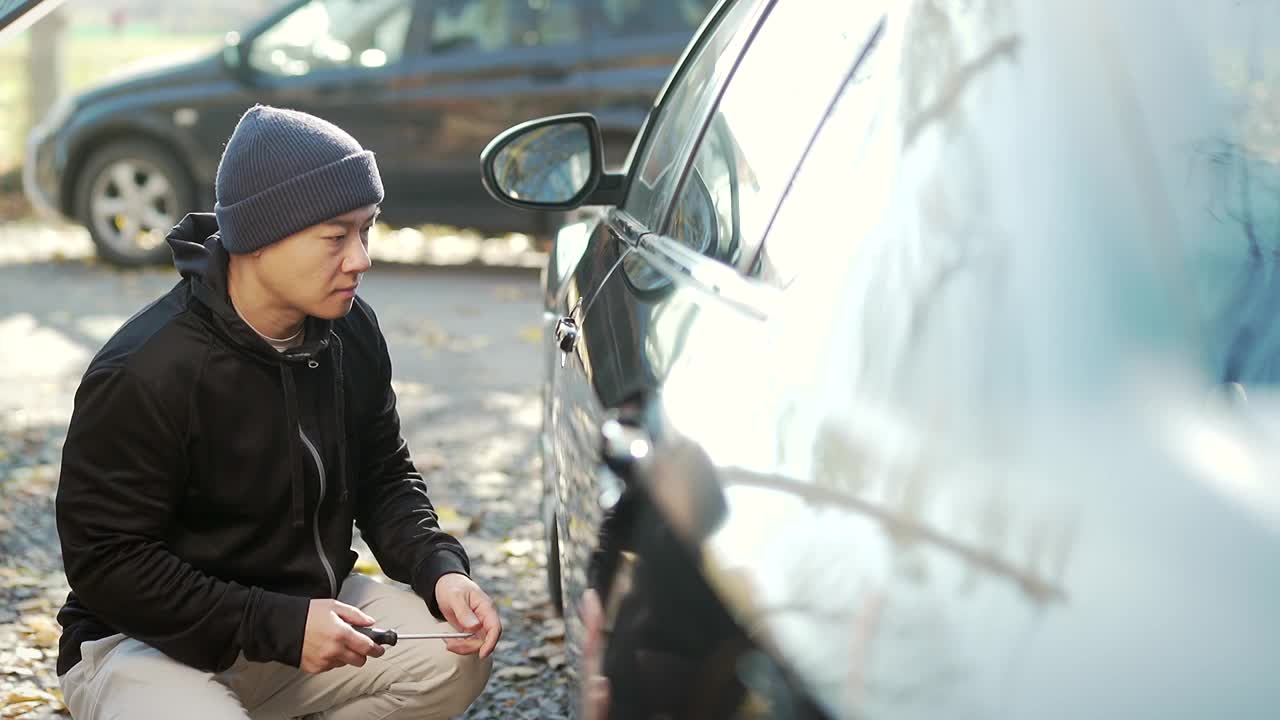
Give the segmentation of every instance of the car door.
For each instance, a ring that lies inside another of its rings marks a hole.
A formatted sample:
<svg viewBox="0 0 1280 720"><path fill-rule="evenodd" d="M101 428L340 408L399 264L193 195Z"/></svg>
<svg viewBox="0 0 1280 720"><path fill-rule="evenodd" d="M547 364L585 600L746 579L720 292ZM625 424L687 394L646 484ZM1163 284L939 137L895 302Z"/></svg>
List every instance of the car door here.
<svg viewBox="0 0 1280 720"><path fill-rule="evenodd" d="M650 130L637 148L643 163L632 166L629 189L621 206L611 209L594 228L576 265L562 273L553 270L547 281L559 284L548 315L572 318L580 331L575 345L550 359L545 423L552 439L548 475L554 478L555 504L565 614L571 637L581 637L576 605L588 583L588 569L602 519L621 494L619 479L598 473L600 430L610 411L625 409L654 389L657 378L644 354L647 316L622 277L622 261L637 249L642 237L657 227L679 181L679 171L694 149L689 139L712 109L718 88L728 76L732 63L724 60L740 54L766 3L762 0L725 2L697 42L649 122Z"/></svg>
<svg viewBox="0 0 1280 720"><path fill-rule="evenodd" d="M665 525L675 537L695 538L722 524L719 476L737 468L767 469L773 448L771 433L751 431L780 424L783 411L760 386L784 387L795 379L786 372L785 349L761 344L773 312L795 285L761 273L760 248L777 211L824 122L877 32L879 16L874 6L794 0L772 4L714 100L713 112L694 130L688 159L670 170L681 177L669 202L660 199L666 190L638 191L633 199L657 219L620 264L618 284L608 283L605 291L617 305L626 305L638 336L636 365L652 389L629 387L623 392L627 442L620 457L605 457L608 470L629 482L601 540L614 555L602 553L592 583L605 588L612 629L603 661L613 694L620 706L647 708L633 716L697 717L688 707L720 707L736 697L732 682L717 686L717 679L733 675L734 664L755 652L742 630L752 624L724 599L735 594L731 577L721 576L721 584L693 578L705 568L697 563L679 572L680 561L661 556L680 551L679 544L662 541L654 526ZM687 602L668 603L662 584L680 578ZM641 659L663 655L682 668L680 674L658 671ZM803 47L805 83L794 83L794 68L778 60L798 55ZM817 237L778 239L807 247L810 258L824 254ZM781 374L763 370L765 354L782 353ZM654 496L669 492L681 500L652 511ZM636 172L663 174L641 154ZM643 476L627 470L629 462L649 469ZM605 442L606 453L620 450Z"/></svg>

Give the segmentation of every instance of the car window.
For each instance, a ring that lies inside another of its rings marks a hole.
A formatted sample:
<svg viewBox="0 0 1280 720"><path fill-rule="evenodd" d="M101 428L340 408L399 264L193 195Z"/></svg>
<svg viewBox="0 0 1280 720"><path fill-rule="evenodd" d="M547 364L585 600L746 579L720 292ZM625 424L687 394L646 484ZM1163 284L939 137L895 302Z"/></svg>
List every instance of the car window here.
<svg viewBox="0 0 1280 720"><path fill-rule="evenodd" d="M413 0L312 0L287 15L256 38L251 46L248 59L249 65L264 73L281 76L302 76L318 70L338 68L375 68L397 63L403 58L413 7Z"/></svg>
<svg viewBox="0 0 1280 720"><path fill-rule="evenodd" d="M446 0L431 4L430 28L428 44L428 51L433 54L447 53L462 50L494 51L510 47L514 35L512 3L501 0Z"/></svg>
<svg viewBox="0 0 1280 720"><path fill-rule="evenodd" d="M511 48L553 45L575 42L581 39L581 21L576 0L441 0L430 5L428 53L442 54L460 51L497 51Z"/></svg>
<svg viewBox="0 0 1280 720"><path fill-rule="evenodd" d="M746 38L745 26L764 0L740 0L723 10L717 25L709 29L680 70L650 125L636 160L632 165L633 173L622 208L647 227L658 228L663 210L674 193L678 172L690 152L692 137L714 100L714 91L731 69Z"/></svg>
<svg viewBox="0 0 1280 720"><path fill-rule="evenodd" d="M853 198L872 199L878 195L877 186L887 178L885 155L890 145L869 143L870 135L882 120L885 83L894 76L878 67L884 55L879 30L860 58L855 72L849 79L792 180L762 242L749 272L763 281L786 289L800 275L806 263L818 262L837 263L855 250L856 242L840 242L839 238L856 238L859 234L863 216L857 213L841 214L839 225L848 232L834 234L824 229L833 225L832 211Z"/></svg>
<svg viewBox="0 0 1280 720"><path fill-rule="evenodd" d="M801 157L871 33L874 19L862 3L830 3L815 0L779 4L770 14L736 69L701 139L693 163L679 192L664 233L696 251L746 270ZM805 82L796 82L794 66L778 58L805 56Z"/></svg>
<svg viewBox="0 0 1280 720"><path fill-rule="evenodd" d="M578 0L536 0L525 4L528 14L527 25L523 39L525 46L534 45L545 46L578 42L582 40L585 34L583 30L584 20L580 11L580 4Z"/></svg>
<svg viewBox="0 0 1280 720"><path fill-rule="evenodd" d="M1103 57L1073 43L1071 35L1043 31L1061 20L1060 10L1026 2L1015 13L996 1L947 12L929 32L907 33L899 64L861 69L835 111L843 128L826 125L768 232L760 275L808 297L806 276L838 272L844 302L829 305L852 348L843 372L863 407L873 406L972 448L982 443L974 434L1030 412L1026 403L1107 403L1132 391L1137 377L1163 367L1205 394L1220 388L1256 409L1276 401L1280 384L1280 332L1274 320L1280 289L1280 70L1276 7L1261 3L1215 4L1145 0L1077 21L1099 33L1146 22L1150 32L1105 46ZM1049 121L1063 106L1076 109L1070 122Z"/></svg>
<svg viewBox="0 0 1280 720"><path fill-rule="evenodd" d="M698 28L706 15L714 5L715 0L666 0L662 2L651 0L600 0L600 27L609 37L655 35L673 33L687 35Z"/></svg>

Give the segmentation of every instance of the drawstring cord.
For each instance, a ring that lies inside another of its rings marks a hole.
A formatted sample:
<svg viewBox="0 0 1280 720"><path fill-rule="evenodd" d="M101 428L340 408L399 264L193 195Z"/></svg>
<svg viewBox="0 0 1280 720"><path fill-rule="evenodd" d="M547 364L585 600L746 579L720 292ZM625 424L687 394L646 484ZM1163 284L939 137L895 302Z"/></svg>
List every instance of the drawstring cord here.
<svg viewBox="0 0 1280 720"><path fill-rule="evenodd" d="M305 483L299 457L298 441L295 436L298 423L298 414L296 392L292 371L286 363L280 363L280 371L286 400L286 431L285 436L288 445L292 487L292 525L297 528L305 527Z"/></svg>
<svg viewBox="0 0 1280 720"><path fill-rule="evenodd" d="M347 439L345 417L345 393L343 371L343 349L341 341L336 332L331 331L332 342L334 354L334 379L336 403L336 410L338 433L337 438L339 455L338 490L339 499L345 499L347 492Z"/></svg>

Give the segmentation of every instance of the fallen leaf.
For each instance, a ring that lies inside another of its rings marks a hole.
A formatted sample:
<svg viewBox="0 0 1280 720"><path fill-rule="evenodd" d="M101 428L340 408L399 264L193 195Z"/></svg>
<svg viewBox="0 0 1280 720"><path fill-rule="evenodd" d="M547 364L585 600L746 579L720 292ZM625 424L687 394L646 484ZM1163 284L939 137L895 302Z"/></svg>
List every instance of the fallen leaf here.
<svg viewBox="0 0 1280 720"><path fill-rule="evenodd" d="M7 573L0 573L0 577L6 578L0 584L6 588L33 587L41 584L40 580L27 574L21 574L16 570L11 570Z"/></svg>
<svg viewBox="0 0 1280 720"><path fill-rule="evenodd" d="M19 703L30 702L47 703L56 701L58 699L51 694L34 688L20 689L10 691L5 695L3 703L7 706Z"/></svg>
<svg viewBox="0 0 1280 720"><path fill-rule="evenodd" d="M47 598L36 597L15 604L15 609L21 612L29 612L47 610L51 605Z"/></svg>
<svg viewBox="0 0 1280 720"><path fill-rule="evenodd" d="M565 625L563 619L558 618L554 618L544 622L544 629L538 636L542 641L553 640L562 640L565 636Z"/></svg>
<svg viewBox="0 0 1280 720"><path fill-rule="evenodd" d="M514 599L511 603L511 608L516 611L521 612L529 611L544 606L547 602L546 600L532 601L521 599Z"/></svg>
<svg viewBox="0 0 1280 720"><path fill-rule="evenodd" d="M6 666L0 667L0 674L21 677L30 677L35 673L27 667L14 666Z"/></svg>
<svg viewBox="0 0 1280 720"><path fill-rule="evenodd" d="M14 526L11 520L9 520L6 516L0 515L0 534L11 530Z"/></svg>
<svg viewBox="0 0 1280 720"><path fill-rule="evenodd" d="M522 557L530 553L533 548L533 542L526 539L513 539L505 542L500 546L501 550L511 557Z"/></svg>
<svg viewBox="0 0 1280 720"><path fill-rule="evenodd" d="M61 632L54 619L47 615L24 615L20 621L24 627L22 631L31 639L36 646L43 648L55 648L58 644Z"/></svg>
<svg viewBox="0 0 1280 720"><path fill-rule="evenodd" d="M536 677L540 674L539 668L528 666L512 666L497 670L492 676L499 680L524 680Z"/></svg>
<svg viewBox="0 0 1280 720"><path fill-rule="evenodd" d="M563 653L561 653L547 658L546 662L553 670L557 670L566 665L568 661L567 656Z"/></svg>
<svg viewBox="0 0 1280 720"><path fill-rule="evenodd" d="M376 560L370 557L363 557L358 559L354 566L353 570L363 575L377 575L382 574L382 569Z"/></svg>
<svg viewBox="0 0 1280 720"><path fill-rule="evenodd" d="M472 529L472 519L462 515L452 508L448 507L437 507L439 524L444 531L456 537L461 537Z"/></svg>
<svg viewBox="0 0 1280 720"><path fill-rule="evenodd" d="M562 654L563 650L559 645L547 644L529 650L526 654L530 659L539 659L544 660L557 654Z"/></svg>
<svg viewBox="0 0 1280 720"><path fill-rule="evenodd" d="M474 569L473 574L482 577L494 579L499 579L509 577L510 571L507 567L500 565L486 564Z"/></svg>
<svg viewBox="0 0 1280 720"><path fill-rule="evenodd" d="M7 705L2 709L0 709L0 717L7 718L17 718L40 707L43 703L32 701Z"/></svg>
<svg viewBox="0 0 1280 720"><path fill-rule="evenodd" d="M43 651L37 648L25 647L16 648L15 654L19 660L38 661L45 659Z"/></svg>
<svg viewBox="0 0 1280 720"><path fill-rule="evenodd" d="M425 474L442 468L446 466L446 459L444 455L438 451L430 449L427 449L414 452L414 462L415 466L419 472Z"/></svg>

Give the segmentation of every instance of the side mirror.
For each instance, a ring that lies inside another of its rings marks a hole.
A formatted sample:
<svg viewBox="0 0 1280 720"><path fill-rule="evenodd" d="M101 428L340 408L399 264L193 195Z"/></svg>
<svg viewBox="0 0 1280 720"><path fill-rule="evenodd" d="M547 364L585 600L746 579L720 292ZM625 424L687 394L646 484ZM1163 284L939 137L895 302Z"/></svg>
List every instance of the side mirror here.
<svg viewBox="0 0 1280 720"><path fill-rule="evenodd" d="M545 210L569 210L585 205L615 205L621 201L623 176L603 172L603 150L600 130L594 116L586 112L537 119L515 126L495 137L481 154L483 184L496 200L518 208Z"/></svg>

